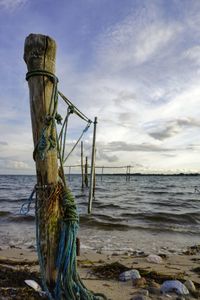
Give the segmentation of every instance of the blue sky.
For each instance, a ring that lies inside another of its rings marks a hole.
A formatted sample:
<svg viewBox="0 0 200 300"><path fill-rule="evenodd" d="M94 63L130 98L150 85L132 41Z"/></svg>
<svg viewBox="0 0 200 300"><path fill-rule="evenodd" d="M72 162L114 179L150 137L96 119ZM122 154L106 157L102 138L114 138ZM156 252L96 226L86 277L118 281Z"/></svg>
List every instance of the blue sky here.
<svg viewBox="0 0 200 300"><path fill-rule="evenodd" d="M200 171L200 65L200 2L196 0L65 0L0 0L0 106L0 174L34 174L34 164L32 160L33 145L30 119L28 86L25 80L26 66L23 60L23 50L25 37L31 33L40 33L53 37L57 43L57 69L56 73L59 78L59 88L92 120L96 115L99 121L97 136L97 165L133 165L135 171L148 172L183 172ZM85 125L74 118L70 124L67 149L69 149ZM89 154L92 136L92 130L84 138L86 154ZM80 163L80 152L78 148L70 159L69 164Z"/></svg>

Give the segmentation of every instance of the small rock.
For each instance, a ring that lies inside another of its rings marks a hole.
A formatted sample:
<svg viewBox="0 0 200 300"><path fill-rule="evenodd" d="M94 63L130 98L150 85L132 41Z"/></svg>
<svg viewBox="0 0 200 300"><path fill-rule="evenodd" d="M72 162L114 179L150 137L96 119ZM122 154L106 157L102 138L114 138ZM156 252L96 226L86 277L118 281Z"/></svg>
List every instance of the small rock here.
<svg viewBox="0 0 200 300"><path fill-rule="evenodd" d="M149 285L151 286L149 287L153 287L159 289L160 289L160 284L156 282L153 280L152 280Z"/></svg>
<svg viewBox="0 0 200 300"><path fill-rule="evenodd" d="M167 254L163 253L159 253L158 256L159 256L163 259L165 259L169 256Z"/></svg>
<svg viewBox="0 0 200 300"><path fill-rule="evenodd" d="M152 254L151 254L147 257L147 261L152 263L156 263L157 264L162 263L163 260L162 259L160 256Z"/></svg>
<svg viewBox="0 0 200 300"><path fill-rule="evenodd" d="M135 269L131 269L133 270L126 271L120 274L119 277L119 281L127 281L131 279L132 279L132 280L141 278L139 271Z"/></svg>
<svg viewBox="0 0 200 300"><path fill-rule="evenodd" d="M119 254L114 252L113 251L112 256L119 256Z"/></svg>
<svg viewBox="0 0 200 300"><path fill-rule="evenodd" d="M132 282L134 287L139 287L137 288L145 287L147 282L146 283L146 279L142 277L143 278L138 278L133 280Z"/></svg>
<svg viewBox="0 0 200 300"><path fill-rule="evenodd" d="M179 295L188 295L189 293L189 292L185 285L180 282L181 281L175 280L170 280L166 281L162 284L160 289L162 293L174 292Z"/></svg>
<svg viewBox="0 0 200 300"><path fill-rule="evenodd" d="M160 295L160 288L152 287L148 287L148 290L150 294L156 295Z"/></svg>
<svg viewBox="0 0 200 300"><path fill-rule="evenodd" d="M195 293L196 289L194 283L193 284L192 280L188 280L190 279L186 280L184 284L189 291L193 293L194 291Z"/></svg>

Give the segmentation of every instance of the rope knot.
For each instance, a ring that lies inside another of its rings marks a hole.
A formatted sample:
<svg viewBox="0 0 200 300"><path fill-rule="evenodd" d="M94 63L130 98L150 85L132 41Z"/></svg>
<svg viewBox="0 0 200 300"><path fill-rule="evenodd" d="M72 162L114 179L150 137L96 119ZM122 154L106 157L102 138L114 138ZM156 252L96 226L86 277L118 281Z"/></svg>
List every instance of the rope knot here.
<svg viewBox="0 0 200 300"><path fill-rule="evenodd" d="M48 114L45 118L45 122L44 122L46 126L50 126L53 119L53 116L49 115Z"/></svg>

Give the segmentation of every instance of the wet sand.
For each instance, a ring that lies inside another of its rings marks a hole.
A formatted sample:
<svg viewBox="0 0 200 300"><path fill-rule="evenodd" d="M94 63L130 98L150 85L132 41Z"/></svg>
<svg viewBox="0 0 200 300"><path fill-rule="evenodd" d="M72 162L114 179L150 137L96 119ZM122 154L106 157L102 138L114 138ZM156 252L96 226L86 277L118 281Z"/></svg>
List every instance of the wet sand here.
<svg viewBox="0 0 200 300"><path fill-rule="evenodd" d="M126 253L118 255L117 253L108 254L104 253L99 253L83 250L81 254L78 258L78 266L80 275L88 289L100 293L104 293L108 299L119 300L131 299L141 288L145 289L150 285L155 286L161 284L166 280L171 279L178 279L183 282L188 279L192 280L197 289L197 293L188 299L200 299L198 295L198 291L200 287L200 247L190 248L187 253L177 254L160 254L163 258L162 262L158 264L147 262L147 254L143 253ZM24 283L24 279L32 279L40 283L38 262L36 253L34 249L24 250L13 247L8 249L0 250L0 299L4 300L11 299L20 299L29 300L42 298ZM118 280L119 273L127 269L135 269L139 270L141 275L146 280L138 286L133 286L132 281L122 282ZM159 296L152 296L149 294L150 299L166 299Z"/></svg>

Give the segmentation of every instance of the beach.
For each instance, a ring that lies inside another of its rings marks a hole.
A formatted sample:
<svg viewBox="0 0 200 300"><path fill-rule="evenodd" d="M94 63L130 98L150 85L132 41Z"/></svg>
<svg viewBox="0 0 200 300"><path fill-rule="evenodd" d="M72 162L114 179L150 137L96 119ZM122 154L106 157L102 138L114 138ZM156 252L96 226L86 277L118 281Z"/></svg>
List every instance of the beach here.
<svg viewBox="0 0 200 300"><path fill-rule="evenodd" d="M162 262L157 264L147 261L148 253L125 253L121 254L113 253L108 254L82 250L81 255L77 259L79 273L84 283L88 289L98 293L103 293L108 299L117 300L133 299L137 295L143 295L144 299L186 299L185 297L179 298L177 294L169 293L167 295L157 294L160 286L165 280L177 279L184 283L188 279L192 280L196 288L195 292L186 297L189 299L200 299L199 289L200 287L200 272L199 268L200 256L200 246L188 248L187 252L180 254L172 253L167 255L162 253L156 253L162 257ZM13 246L0 251L0 275L1 279L0 284L0 299L4 300L11 299L22 299L26 300L39 299L46 299L25 284L24 280L34 280L40 284L39 268L38 264L37 255L35 249L24 250ZM131 280L124 282L119 282L119 275L123 270L136 269L140 272L141 276L144 280L139 282L135 285ZM149 297L145 296L145 290Z"/></svg>

